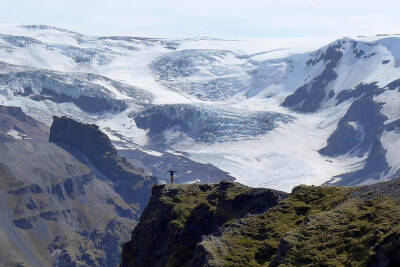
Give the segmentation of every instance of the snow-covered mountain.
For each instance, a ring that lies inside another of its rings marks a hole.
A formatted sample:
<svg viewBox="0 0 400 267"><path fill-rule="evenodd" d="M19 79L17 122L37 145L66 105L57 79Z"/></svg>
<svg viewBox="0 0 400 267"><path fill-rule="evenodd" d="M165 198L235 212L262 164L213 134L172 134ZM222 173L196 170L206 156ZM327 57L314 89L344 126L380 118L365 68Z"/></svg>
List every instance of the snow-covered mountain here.
<svg viewBox="0 0 400 267"><path fill-rule="evenodd" d="M337 183L351 185L375 182L392 178L400 172L400 158L396 152L400 144L399 126L400 112L400 36L395 35L324 40L299 39L296 43L291 40L228 40L205 38L172 39L112 36L91 36L43 25L14 26L2 25L0 31L0 104L21 107L28 114L50 126L52 115L65 115L84 122L98 124L119 149L140 151L151 156L165 159L174 155L184 155L188 162L210 163L248 185L274 188L288 191L297 184Z"/></svg>

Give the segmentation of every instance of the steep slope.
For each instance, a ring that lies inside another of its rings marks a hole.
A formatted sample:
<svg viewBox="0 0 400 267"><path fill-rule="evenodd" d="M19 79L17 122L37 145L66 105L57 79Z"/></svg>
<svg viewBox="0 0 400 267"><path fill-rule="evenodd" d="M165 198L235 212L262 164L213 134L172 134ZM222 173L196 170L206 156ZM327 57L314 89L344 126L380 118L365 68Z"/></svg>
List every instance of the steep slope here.
<svg viewBox="0 0 400 267"><path fill-rule="evenodd" d="M11 104L21 104L25 110L30 110L35 117L48 124L51 124L51 114L54 112L52 107L56 106L58 110L56 114L69 114L79 117L89 117L97 118L100 114L109 113L114 113L123 111L129 107L137 107L141 105L150 103L153 98L152 94L133 86L110 79L103 76L90 73L68 73L7 64L2 62L0 65L0 86L3 88L1 96Z"/></svg>
<svg viewBox="0 0 400 267"><path fill-rule="evenodd" d="M129 203L134 203L139 204L142 210L147 203L149 196L150 189L153 183L149 177L146 177L142 169L138 169L133 166L124 158L119 155L106 134L100 131L98 126L83 124L66 117L54 117L53 123L50 129L50 134L49 141L55 143L66 146L67 149L80 152L84 156L103 174L114 183L115 190Z"/></svg>
<svg viewBox="0 0 400 267"><path fill-rule="evenodd" d="M398 60L396 52L393 47L400 44L399 38L386 38L372 43L360 42L349 39L339 40L316 52L306 65L313 65L323 61L325 65L321 74L297 89L283 101L282 105L303 113L322 113L328 109L344 112L339 119L335 129L327 139L327 144L318 151L323 155L332 158L345 157L359 159L362 164L357 170L335 176L330 182L343 185L355 185L365 183L372 183L381 179L386 180L397 176L399 167L394 161L392 149L386 141L389 134L392 140L396 140L398 114L393 104L398 102L399 76L396 70L398 66Z"/></svg>
<svg viewBox="0 0 400 267"><path fill-rule="evenodd" d="M400 143L396 121L400 119L398 110L399 52L400 37L396 35L385 35L329 40L309 40L305 46L304 40L230 40L207 38L170 39L115 36L92 36L44 25L0 26L0 104L19 106L34 118L50 126L53 116L66 116L85 123L96 123L109 137L117 149L140 151L158 151L162 154L180 152L190 159L180 173L183 181L204 180L199 176L195 178L183 171L192 167L191 163L210 164L249 186L266 187L289 191L298 184L324 184L359 185L392 179L398 175L400 163L396 152ZM130 161L140 163L148 172L165 173L162 169L154 170L144 154L133 152ZM173 167L179 159L173 156L162 159L167 167Z"/></svg>
<svg viewBox="0 0 400 267"><path fill-rule="evenodd" d="M37 141L48 141L49 130L47 126L42 123L35 120L29 116L24 113L20 107L0 106L0 142L11 142L17 140L25 140L27 139Z"/></svg>
<svg viewBox="0 0 400 267"><path fill-rule="evenodd" d="M287 180L300 181L309 184L324 183L346 185L368 184L391 179L398 176L399 165L398 156L394 151L398 143L397 121L399 117L397 105L399 100L398 89L399 73L398 57L396 47L400 42L398 37L389 37L371 41L356 40L345 38L336 41L314 52L295 55L280 59L270 59L260 62L253 62L253 70L247 70L252 76L252 84L249 88L243 87L247 100L232 106L261 110L272 110L292 117L292 119L259 136L257 141L250 142L243 138L238 142L230 142L225 145L214 144L199 145L194 148L178 146L176 147L191 154L193 159L206 162L211 159L217 167L230 170L233 175L248 185L278 188L290 190L297 182L286 184ZM196 73L202 70L200 62L198 68L183 66ZM242 152L248 147L252 147L251 151ZM245 125L253 124L250 118ZM185 75L196 75L189 71ZM281 162L285 161L285 168Z"/></svg>
<svg viewBox="0 0 400 267"><path fill-rule="evenodd" d="M400 219L400 179L389 182L361 187L334 187L298 186L286 197L281 201L268 199L265 195L249 195L245 187L235 184L224 182L217 185L199 185L192 187L177 186L168 188L155 187L152 198L132 236L132 240L124 245L123 257L121 266L348 266L395 266L400 263L400 259L395 252L400 246L398 223ZM214 199L206 195L207 202L201 196L209 191L198 189L218 187L224 194L218 195L218 203L241 199L241 205L235 205L234 212L237 216L224 216L225 220L212 229L208 228L221 216L218 208L214 211L209 201ZM186 229L195 224L196 229L209 229L200 233L199 238L190 242L183 238ZM256 201L268 201L262 205L265 209L252 210L251 202L245 202L252 199ZM158 209L169 206L170 212L161 215ZM162 236L154 243L151 236ZM160 220L164 227L158 228ZM160 255L153 257L161 251Z"/></svg>
<svg viewBox="0 0 400 267"><path fill-rule="evenodd" d="M188 142L211 144L217 142L237 141L248 138L250 139L268 132L274 129L280 123L288 123L292 117L274 112L250 112L246 110L236 110L232 108L214 107L199 105L177 104L179 105L159 105L151 107L132 115L138 128L148 130L148 135L150 138L148 146L160 148L172 146L176 144Z"/></svg>
<svg viewBox="0 0 400 267"><path fill-rule="evenodd" d="M134 180L137 187L121 189L117 177L99 172L99 162L91 162L89 157L85 157L83 152L89 150L84 142L60 146L48 142L49 132L53 140L58 131L51 131L46 126L23 113L20 108L1 106L0 111L1 126L0 135L8 137L0 142L0 148L0 266L118 266L120 259L120 243L127 240L130 232L137 222L141 211L150 194L145 177L135 174L121 176L122 180ZM115 151L105 134L90 135L91 130L89 126L75 125L80 131L79 140L90 140L100 147ZM125 166L124 160L112 154L102 162L118 159L119 167L116 163L107 165L111 173L115 167L115 174L123 172L122 167L127 168L124 172L131 173L132 169ZM66 128L58 127L57 130L66 134L70 131L74 134L74 127ZM132 181L120 183L132 185Z"/></svg>
<svg viewBox="0 0 400 267"><path fill-rule="evenodd" d="M214 232L227 221L245 216L249 213L261 213L274 206L282 199L286 197L287 193L266 189L254 189L235 183L227 181L223 181L218 184L164 185L153 186L151 201L142 216L139 224L135 229L132 235L132 240L124 245L124 252L121 266L184 266L193 257L196 244L201 241L202 236Z"/></svg>

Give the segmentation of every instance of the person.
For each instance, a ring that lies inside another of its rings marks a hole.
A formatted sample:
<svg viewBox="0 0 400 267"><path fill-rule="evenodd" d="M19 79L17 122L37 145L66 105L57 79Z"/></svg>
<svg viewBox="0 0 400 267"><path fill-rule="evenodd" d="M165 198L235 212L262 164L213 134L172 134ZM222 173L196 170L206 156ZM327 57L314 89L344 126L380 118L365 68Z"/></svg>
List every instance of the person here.
<svg viewBox="0 0 400 267"><path fill-rule="evenodd" d="M175 171L171 169L169 170L170 176L170 182L172 185L174 181L174 177Z"/></svg>

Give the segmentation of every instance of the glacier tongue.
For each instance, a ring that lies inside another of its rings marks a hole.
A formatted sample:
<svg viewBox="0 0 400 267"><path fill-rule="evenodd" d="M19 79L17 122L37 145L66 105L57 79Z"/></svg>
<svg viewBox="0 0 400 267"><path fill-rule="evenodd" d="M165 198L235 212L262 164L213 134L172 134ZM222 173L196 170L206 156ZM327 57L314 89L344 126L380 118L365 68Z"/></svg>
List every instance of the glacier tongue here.
<svg viewBox="0 0 400 267"><path fill-rule="evenodd" d="M397 148L400 116L398 105L400 38L395 36L344 38L328 44L328 39L302 39L228 40L205 38L188 38L176 39L112 36L91 36L49 26L40 25L13 26L0 24L0 104L18 106L35 118L49 125L53 115L66 115L80 121L98 124L120 149L163 150L181 151L192 160L212 164L236 177L240 181L248 185L270 187L288 191L299 183L309 184L334 183L353 184L390 178L398 173L400 164L390 143ZM367 113L378 120L362 117Z"/></svg>

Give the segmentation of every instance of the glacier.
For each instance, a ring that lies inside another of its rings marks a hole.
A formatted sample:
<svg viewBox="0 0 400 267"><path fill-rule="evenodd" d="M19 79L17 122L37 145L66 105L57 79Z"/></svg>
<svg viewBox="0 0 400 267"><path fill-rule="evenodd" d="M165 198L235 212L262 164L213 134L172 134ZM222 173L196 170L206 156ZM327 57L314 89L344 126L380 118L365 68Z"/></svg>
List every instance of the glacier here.
<svg viewBox="0 0 400 267"><path fill-rule="evenodd" d="M212 164L247 185L267 187L289 191L297 184L333 184L354 185L388 180L399 174L400 160L396 153L399 142L400 37L395 35L332 39L264 39L230 40L207 38L156 38L113 36L92 36L44 25L0 25L0 104L22 107L23 111L50 126L52 115L66 115L82 122L98 124L120 150L144 158L151 164L164 155L171 157L176 153L203 164ZM191 181L197 180L192 174Z"/></svg>

